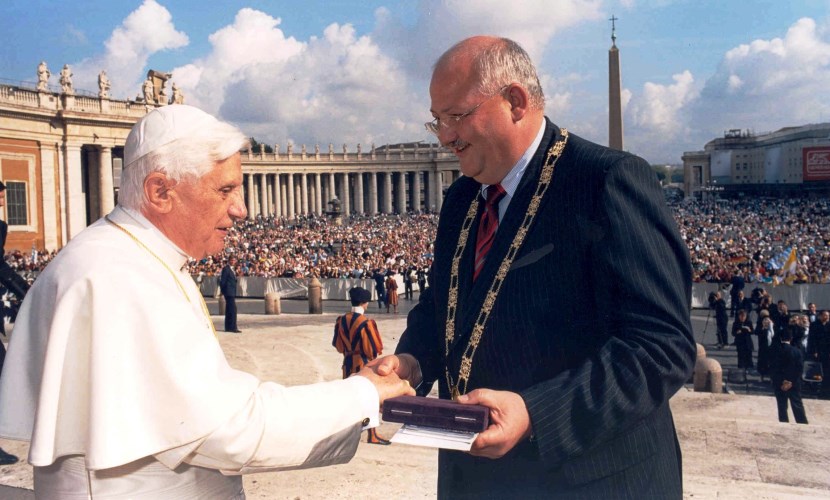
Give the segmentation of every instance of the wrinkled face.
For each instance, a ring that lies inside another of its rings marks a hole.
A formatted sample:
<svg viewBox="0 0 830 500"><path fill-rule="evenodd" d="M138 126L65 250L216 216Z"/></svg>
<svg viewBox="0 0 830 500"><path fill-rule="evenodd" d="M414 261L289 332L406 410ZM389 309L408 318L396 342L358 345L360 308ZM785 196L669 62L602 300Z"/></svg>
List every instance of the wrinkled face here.
<svg viewBox="0 0 830 500"><path fill-rule="evenodd" d="M172 188L175 193L174 206L168 217L165 234L191 257L199 259L222 250L227 235L235 220L244 218L247 214L242 194L241 155L237 153L225 160L216 163L213 169L196 181L182 180Z"/></svg>
<svg viewBox="0 0 830 500"><path fill-rule="evenodd" d="M509 146L513 140L509 133L512 122L510 102L500 95L491 96L480 93L477 88L478 78L464 63L450 68L436 68L430 86L431 112L434 117L449 125L440 129L438 137L441 144L453 151L459 160L461 172L465 175L485 184L495 184L502 180L514 163ZM458 121L451 118L470 112L474 108L473 112Z"/></svg>

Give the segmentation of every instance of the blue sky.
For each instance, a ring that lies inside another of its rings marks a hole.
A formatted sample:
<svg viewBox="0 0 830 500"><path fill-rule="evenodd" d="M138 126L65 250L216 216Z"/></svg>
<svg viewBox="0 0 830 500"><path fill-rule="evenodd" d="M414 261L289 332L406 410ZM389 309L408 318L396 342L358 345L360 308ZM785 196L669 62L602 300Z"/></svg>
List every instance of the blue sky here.
<svg viewBox="0 0 830 500"><path fill-rule="evenodd" d="M187 101L240 126L248 134L270 144L309 144L364 145L431 139L421 125L430 118L428 86L432 62L450 45L469 35L486 33L512 37L525 47L536 62L546 95L548 116L572 132L605 145L607 141L607 55L610 44L610 15L617 15L617 45L621 52L624 95L625 148L655 163L679 163L683 151L701 150L706 142L735 127L761 133L788 126L830 121L830 0L510 0L420 0L239 1L143 0L54 2L50 0L3 0L0 10L0 80L35 84L37 63L45 59L53 75L50 84L57 88L57 74L64 63L73 68L75 87L97 92L96 78L101 69L108 71L114 98L136 97L148 69L170 72Z"/></svg>

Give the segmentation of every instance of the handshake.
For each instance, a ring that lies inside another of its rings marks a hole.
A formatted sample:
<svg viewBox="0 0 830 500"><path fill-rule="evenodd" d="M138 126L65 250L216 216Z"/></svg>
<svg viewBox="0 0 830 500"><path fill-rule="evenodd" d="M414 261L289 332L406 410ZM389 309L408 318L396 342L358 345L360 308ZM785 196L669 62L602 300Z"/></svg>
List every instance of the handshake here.
<svg viewBox="0 0 830 500"><path fill-rule="evenodd" d="M422 377L418 363L410 354L384 356L371 361L353 376L361 376L366 378L375 385L381 405L387 399L403 395L415 396L414 387L420 384Z"/></svg>

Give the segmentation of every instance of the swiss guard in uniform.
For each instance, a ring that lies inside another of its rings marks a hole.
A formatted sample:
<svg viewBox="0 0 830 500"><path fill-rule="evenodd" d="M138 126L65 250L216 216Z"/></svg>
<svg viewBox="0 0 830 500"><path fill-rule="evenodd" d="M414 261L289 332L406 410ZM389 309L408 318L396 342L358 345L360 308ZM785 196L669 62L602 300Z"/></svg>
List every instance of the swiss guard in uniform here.
<svg viewBox="0 0 830 500"><path fill-rule="evenodd" d="M335 324L332 345L345 356L342 367L344 379L357 372L367 363L382 353L382 341L375 321L364 314L371 297L370 292L362 287L354 287L349 290L349 295L352 307L351 312L338 317ZM390 441L380 438L376 432L376 428L368 429L368 437L367 442L373 444L389 445Z"/></svg>

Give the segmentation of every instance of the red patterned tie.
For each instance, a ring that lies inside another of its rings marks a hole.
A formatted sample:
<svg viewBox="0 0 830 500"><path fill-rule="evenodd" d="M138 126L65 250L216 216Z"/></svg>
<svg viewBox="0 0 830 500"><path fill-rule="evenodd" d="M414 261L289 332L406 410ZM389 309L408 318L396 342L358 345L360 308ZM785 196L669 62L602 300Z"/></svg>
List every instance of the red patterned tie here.
<svg viewBox="0 0 830 500"><path fill-rule="evenodd" d="M506 193L500 184L487 186L487 198L485 204L484 210L479 222L476 245L476 251L474 273L473 280L477 279L478 275L482 268L487 254L492 246L495 234L499 224L498 209L498 203L504 197Z"/></svg>

